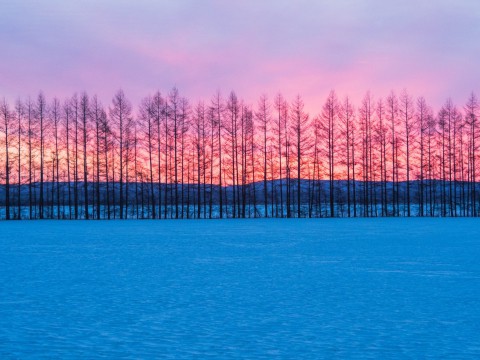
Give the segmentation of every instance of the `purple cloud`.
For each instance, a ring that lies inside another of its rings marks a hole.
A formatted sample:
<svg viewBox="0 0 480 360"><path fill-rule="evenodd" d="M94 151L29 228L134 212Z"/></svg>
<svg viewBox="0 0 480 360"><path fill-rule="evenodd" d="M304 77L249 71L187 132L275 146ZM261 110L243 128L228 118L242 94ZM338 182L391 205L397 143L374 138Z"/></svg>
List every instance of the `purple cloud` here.
<svg viewBox="0 0 480 360"><path fill-rule="evenodd" d="M273 97L278 90L291 97L300 92L309 109L319 109L329 91L334 88L340 96L348 94L357 102L368 89L377 97L387 95L390 90L408 89L414 96L423 95L437 108L449 95L461 105L472 90L478 90L480 75L476 62L480 55L476 41L480 33L480 4L472 1L404 1L400 2L370 1L244 1L240 2L212 1L72 1L13 1L3 7L0 17L0 40L2 44L0 59L0 94L10 99L34 95L41 89L49 96L68 96L77 90L97 93L106 103L120 86L135 104L144 96L158 89L167 91L176 84L182 93L195 100L209 98L218 88L224 93L234 90L252 104L260 94L266 93Z"/></svg>

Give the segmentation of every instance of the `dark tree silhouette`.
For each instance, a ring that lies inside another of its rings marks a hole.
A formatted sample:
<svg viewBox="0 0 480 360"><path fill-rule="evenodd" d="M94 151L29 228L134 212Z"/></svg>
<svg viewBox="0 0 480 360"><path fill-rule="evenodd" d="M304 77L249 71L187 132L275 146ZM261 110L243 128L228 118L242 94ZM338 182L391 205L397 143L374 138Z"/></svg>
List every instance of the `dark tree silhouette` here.
<svg viewBox="0 0 480 360"><path fill-rule="evenodd" d="M131 120L131 114L132 108L130 103L123 93L123 90L119 90L114 97L112 101L112 105L110 109L110 116L113 122L116 126L116 133L115 135L119 145L119 206L120 218L124 219L124 200L125 196L124 189L125 154L125 141Z"/></svg>
<svg viewBox="0 0 480 360"><path fill-rule="evenodd" d="M269 103L264 94L253 108L233 92L224 100L217 91L207 106L200 100L193 108L175 87L165 99L159 91L144 98L135 112L121 89L116 93L107 113L98 98L82 93L61 102L56 98L47 103L42 92L34 101L18 99L12 107L5 98L0 104L0 217L4 219L35 219L185 218L342 216L478 216L478 168L479 104L473 92L463 107L457 107L450 98L438 112L434 112L423 97L414 99L404 90L398 99L392 91L385 99L366 94L357 110L347 96L340 104L334 91L329 94L318 115L311 120L299 95L289 105L280 93Z"/></svg>

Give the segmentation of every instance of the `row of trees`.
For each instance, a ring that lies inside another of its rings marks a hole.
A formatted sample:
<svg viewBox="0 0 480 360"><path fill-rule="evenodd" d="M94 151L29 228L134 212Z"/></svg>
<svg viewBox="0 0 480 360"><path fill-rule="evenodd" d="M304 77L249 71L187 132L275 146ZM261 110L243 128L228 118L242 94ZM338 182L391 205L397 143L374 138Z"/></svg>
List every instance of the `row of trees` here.
<svg viewBox="0 0 480 360"><path fill-rule="evenodd" d="M169 218L347 216L477 216L479 209L477 185L479 114L478 100L473 93L463 106L458 107L449 100L435 113L422 96L415 99L405 91L376 99L368 92L356 107L347 96L341 101L332 90L316 116L309 116L299 95L289 103L280 93L271 100L262 95L255 107L245 103L233 91L225 99L217 92L210 101L192 104L174 88L165 96L159 92L144 98L136 111L120 89L107 107L96 97L83 93L61 101L56 98L48 101L41 92L36 99L18 100L12 106L4 99L0 105L0 167L0 199L4 219L37 218Z"/></svg>

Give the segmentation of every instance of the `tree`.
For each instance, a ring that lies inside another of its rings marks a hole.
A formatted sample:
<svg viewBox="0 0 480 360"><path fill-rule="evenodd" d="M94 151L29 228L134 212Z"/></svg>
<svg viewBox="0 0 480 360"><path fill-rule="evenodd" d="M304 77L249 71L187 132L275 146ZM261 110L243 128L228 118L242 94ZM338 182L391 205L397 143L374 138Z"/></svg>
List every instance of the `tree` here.
<svg viewBox="0 0 480 360"><path fill-rule="evenodd" d="M264 205L264 216L268 218L268 198L267 175L267 149L268 141L267 143L268 136L267 136L270 130L270 124L271 120L270 115L270 105L266 96L267 95L262 95L258 102L258 109L256 113L256 118L259 124L259 129L262 133L262 147L263 169L263 183Z"/></svg>
<svg viewBox="0 0 480 360"><path fill-rule="evenodd" d="M309 116L304 110L304 104L299 94L292 103L290 115L292 122L292 130L295 141L296 171L297 169L297 217L301 218L301 184L302 162L303 157L306 155L306 149L309 139L308 135L309 121Z"/></svg>
<svg viewBox="0 0 480 360"><path fill-rule="evenodd" d="M372 171L372 139L373 141L372 134L373 130L372 121L373 110L372 107L373 99L369 91L367 92L362 102L362 105L359 110L360 120L360 126L362 138L362 153L361 158L362 166L363 188L363 198L364 216L368 217L373 215L373 199L372 178L373 180Z"/></svg>
<svg viewBox="0 0 480 360"><path fill-rule="evenodd" d="M17 218L19 221L22 217L21 205L22 205L21 197L22 193L22 161L21 163L22 155L22 146L23 124L24 119L25 113L24 115L25 110L24 105L19 98L16 103L16 107L15 108L16 112L17 130L17 187L18 191L17 196Z"/></svg>
<svg viewBox="0 0 480 360"><path fill-rule="evenodd" d="M74 94L71 100L72 114L73 115L72 119L74 123L74 155L74 170L73 174L74 180L74 217L76 221L79 217L79 199L78 188L79 178L78 174L79 148L79 118L80 106L77 94Z"/></svg>
<svg viewBox="0 0 480 360"><path fill-rule="evenodd" d="M276 149L278 156L278 171L280 202L280 216L283 217L284 215L284 211L283 206L284 202L283 197L284 192L283 185L283 169L284 147L284 143L286 136L287 127L288 119L288 105L286 101L281 94L278 94L275 99L275 103L276 115L273 122L273 133L276 138Z"/></svg>
<svg viewBox="0 0 480 360"><path fill-rule="evenodd" d="M109 154L114 152L110 150L113 145L113 142L111 138L112 133L109 118L106 113L103 109L100 118L100 123L102 142L102 150L104 155L105 179L105 199L106 203L105 205L107 213L107 219L110 220L111 218L111 207L109 181L110 177L109 176ZM112 200L115 201L114 195ZM114 161L112 161L112 165L114 165ZM114 175L112 178L114 179Z"/></svg>
<svg viewBox="0 0 480 360"><path fill-rule="evenodd" d="M351 217L352 189L352 185L355 187L355 182L352 183L352 177L355 178L354 173L354 149L355 145L354 138L355 131L354 114L354 109L348 97L346 97L340 109L339 123L340 127L340 138L345 140L341 143L341 147L346 168L347 180L347 213L348 217Z"/></svg>
<svg viewBox="0 0 480 360"><path fill-rule="evenodd" d="M26 105L27 107L28 129L28 179L29 201L29 219L33 219L33 211L34 203L33 188L34 168L33 161L34 141L33 137L34 131L34 104L29 98Z"/></svg>
<svg viewBox="0 0 480 360"><path fill-rule="evenodd" d="M339 105L335 92L331 91L322 109L322 115L321 113L323 134L326 139L326 151L328 167L329 189L330 217L335 217L335 156L336 148L335 144L336 136L336 131L335 124L338 123Z"/></svg>
<svg viewBox="0 0 480 360"><path fill-rule="evenodd" d="M447 212L447 203L450 216L454 216L457 212L454 208L454 172L454 155L455 149L454 145L455 137L454 135L458 113L450 97L440 111L439 116L439 121L442 137L442 148L443 192L443 215L446 216ZM447 180L448 178L448 193L446 185Z"/></svg>
<svg viewBox="0 0 480 360"><path fill-rule="evenodd" d="M159 206L158 217L161 218L161 211L160 209L162 201L161 178L161 171L162 167L161 158L161 130L162 126L163 114L165 111L166 104L159 91L157 91L154 95L152 99L151 110L152 108L152 115L154 119L154 123L156 127L156 139L157 161L157 166L158 174L157 172L158 184L158 202ZM154 210L153 216L155 219L155 195L152 189L152 195L153 199L152 202Z"/></svg>
<svg viewBox="0 0 480 360"><path fill-rule="evenodd" d="M175 210L175 218L178 219L179 217L179 203L178 180L178 143L180 128L181 119L180 110L180 98L178 90L175 86L169 94L169 113L170 117L173 127L173 148L174 152L173 165L174 178Z"/></svg>
<svg viewBox="0 0 480 360"><path fill-rule="evenodd" d="M179 106L180 110L179 123L180 149L181 148L180 162L181 202L181 218L184 218L185 192L185 166L189 171L189 166L185 164L185 154L188 152L185 138L190 126L190 107L188 101L184 96L180 100ZM189 208L187 206L187 217L189 213ZM187 175L187 181L188 179L188 173ZM190 189L188 186L188 190Z"/></svg>
<svg viewBox="0 0 480 360"><path fill-rule="evenodd" d="M47 109L46 101L43 93L40 93L37 99L36 116L39 124L40 140L40 184L39 213L40 219L44 219L44 166L45 149L46 131L46 122L45 120Z"/></svg>
<svg viewBox="0 0 480 360"><path fill-rule="evenodd" d="M97 97L88 97L86 93L74 95L63 103L55 98L47 104L43 92L33 101L19 99L11 109L5 98L0 104L0 173L5 219L24 218L28 190L28 218L119 218L131 217L172 218L332 216L478 216L478 100L473 92L463 107L458 109L449 98L435 115L422 96L415 100L404 90L397 99L393 91L384 99L375 100L368 92L356 111L348 97L341 104L332 90L318 114L311 122L299 95L289 105L279 93L270 104L265 94L253 108L232 92L224 101L218 92L207 106L200 100L192 110L188 101L174 88L165 99L159 92L144 98L134 119L131 105L121 90L115 94L107 114Z"/></svg>
<svg viewBox="0 0 480 360"><path fill-rule="evenodd" d="M98 96L94 96L91 103L91 118L94 122L95 142L95 149L96 179L95 183L96 211L96 218L98 221L101 217L100 180L101 168L101 149L102 127L102 122L106 120L102 119L105 115L105 111L97 97Z"/></svg>
<svg viewBox="0 0 480 360"><path fill-rule="evenodd" d="M435 206L434 208L435 201L434 197L436 185L436 183L434 180L434 162L436 157L434 153L435 149L435 143L437 132L437 121L433 114L431 110L426 119L426 140L427 162L427 167L428 189L428 193L429 215L434 217L435 211Z"/></svg>
<svg viewBox="0 0 480 360"><path fill-rule="evenodd" d="M392 172L391 173L392 191L392 195L391 199L392 203L392 211L394 216L398 216L398 205L399 201L398 190L398 175L399 163L398 158L399 140L397 132L398 126L398 101L396 96L392 91L387 98L387 108L386 112L390 127L391 145L391 152L390 156Z"/></svg>
<svg viewBox="0 0 480 360"><path fill-rule="evenodd" d="M202 175L205 176L206 170L204 165L205 153L205 106L203 102L199 102L195 108L195 114L193 118L194 142L194 146L196 151L197 159L196 177L197 191L197 218L201 218L201 208L202 204L201 195L201 191L200 191L202 179ZM205 179L203 182L204 189L205 187ZM205 197L203 200L205 201Z"/></svg>
<svg viewBox="0 0 480 360"><path fill-rule="evenodd" d="M116 138L119 145L119 198L120 218L124 219L124 190L125 150L124 145L127 130L131 122L131 117L130 119L132 109L131 104L125 96L123 90L119 90L112 100L112 105L109 110L109 113L113 123L116 125Z"/></svg>
<svg viewBox="0 0 480 360"><path fill-rule="evenodd" d="M236 217L237 213L238 197L238 191L237 187L239 178L238 173L238 148L237 139L239 131L239 117L241 106L235 93L232 91L227 99L226 110L229 116L225 120L224 128L227 136L225 140L227 147L226 154L230 156L231 166L232 196L232 217Z"/></svg>
<svg viewBox="0 0 480 360"><path fill-rule="evenodd" d="M72 112L72 108L71 104L69 100L66 100L63 106L64 132L65 132L65 141L66 161L67 179L68 201L68 209L69 219L72 219L72 215L71 192L71 175L70 144L71 120L73 115Z"/></svg>
<svg viewBox="0 0 480 360"><path fill-rule="evenodd" d="M417 99L417 113L416 119L419 137L419 139L417 139L419 148L419 157L418 161L419 165L419 215L423 217L425 214L425 168L426 160L425 162L426 148L426 139L428 128L428 117L431 116L431 110L426 103L425 99L422 96Z"/></svg>
<svg viewBox="0 0 480 360"><path fill-rule="evenodd" d="M465 120L468 127L468 164L469 172L468 181L470 185L470 199L472 216L476 217L478 215L476 195L476 162L478 146L477 141L476 141L479 135L478 114L479 104L476 95L472 92L464 108L465 114Z"/></svg>
<svg viewBox="0 0 480 360"><path fill-rule="evenodd" d="M56 196L56 216L59 220L61 215L60 206L60 178L59 171L60 165L59 142L59 137L60 113L60 103L58 99L54 97L51 107L51 123L53 123L54 145L53 162L54 160L54 170L56 170L56 175L54 171L54 178L51 185L53 191L53 183L55 180ZM53 206L53 195L52 197L52 208ZM52 213L52 217L54 216Z"/></svg>
<svg viewBox="0 0 480 360"><path fill-rule="evenodd" d="M154 181L154 177L153 173L154 169L153 163L154 153L155 146L154 145L156 124L155 123L155 109L154 104L151 97L147 97L143 99L140 108L140 123L142 127L144 134L144 140L147 144L148 158L149 173L150 191L150 195L152 203L152 218L155 219L156 217L156 206L155 202Z"/></svg>
<svg viewBox="0 0 480 360"><path fill-rule="evenodd" d="M249 181L250 185L249 187L251 192L250 196L251 200L249 201L253 202L253 216L257 218L257 202L255 180L256 179L255 170L256 165L255 162L255 152L256 148L255 137L255 128L253 110L245 105L244 113L245 119L245 145L246 157L245 161L246 163L245 167L249 167L251 176ZM249 216L251 216L250 211L249 212Z"/></svg>
<svg viewBox="0 0 480 360"><path fill-rule="evenodd" d="M5 99L4 99L0 106L1 124L2 125L1 129L3 133L5 153L5 198L6 216L6 220L11 220L10 211L10 171L11 167L10 160L10 149L11 131L12 131L11 127L13 116Z"/></svg>
<svg viewBox="0 0 480 360"><path fill-rule="evenodd" d="M385 115L386 113L384 101L380 98L377 103L376 112L378 120L376 131L376 137L380 152L380 171L381 193L381 198L382 210L381 215L385 217L388 213L387 196L387 131L387 127L385 123Z"/></svg>
<svg viewBox="0 0 480 360"><path fill-rule="evenodd" d="M414 108L412 99L404 89L400 97L400 104L399 108L403 123L405 134L405 143L406 165L406 190L407 212L407 216L410 217L411 213L410 178L411 164L410 166L412 148L411 147L414 128Z"/></svg>
<svg viewBox="0 0 480 360"><path fill-rule="evenodd" d="M215 128L215 135L217 139L217 150L218 172L218 178L219 200L219 214L220 218L223 218L223 194L222 187L223 189L222 176L222 135L223 121L222 117L223 113L223 106L221 96L218 91L212 99L212 115L211 119L212 123L212 129Z"/></svg>
<svg viewBox="0 0 480 360"><path fill-rule="evenodd" d="M89 140L88 135L89 131L90 113L90 107L88 95L84 92L81 96L80 103L80 111L82 135L83 153L83 172L84 194L84 200L85 218L87 221L90 217L89 213L88 178L87 147Z"/></svg>

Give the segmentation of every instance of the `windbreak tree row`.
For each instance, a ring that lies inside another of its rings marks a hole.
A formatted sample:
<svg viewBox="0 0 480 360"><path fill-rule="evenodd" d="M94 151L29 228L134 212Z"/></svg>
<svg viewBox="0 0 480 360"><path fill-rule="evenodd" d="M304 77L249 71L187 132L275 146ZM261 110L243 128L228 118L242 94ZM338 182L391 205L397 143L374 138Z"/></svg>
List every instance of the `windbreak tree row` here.
<svg viewBox="0 0 480 360"><path fill-rule="evenodd" d="M367 92L360 104L353 104L348 97L339 99L333 90L315 115L307 114L300 95L288 102L280 93L271 99L263 95L253 107L240 99L232 91L225 99L219 92L209 100L192 104L175 88L166 94L156 93L143 99L135 110L123 91L118 91L108 105L103 105L98 98L84 93L62 100L55 98L48 101L41 92L35 99L18 100L13 105L2 99L0 106L0 219L109 219L146 218L150 219L187 218L414 216L478 216L480 204L477 177L479 137L479 105L474 93L459 107L449 100L435 113L423 97L414 98L405 91L375 99Z"/></svg>

